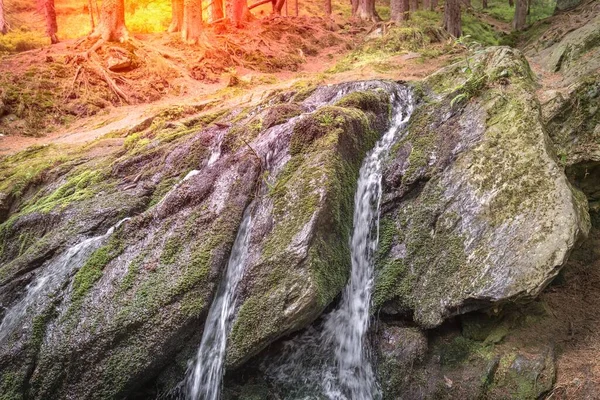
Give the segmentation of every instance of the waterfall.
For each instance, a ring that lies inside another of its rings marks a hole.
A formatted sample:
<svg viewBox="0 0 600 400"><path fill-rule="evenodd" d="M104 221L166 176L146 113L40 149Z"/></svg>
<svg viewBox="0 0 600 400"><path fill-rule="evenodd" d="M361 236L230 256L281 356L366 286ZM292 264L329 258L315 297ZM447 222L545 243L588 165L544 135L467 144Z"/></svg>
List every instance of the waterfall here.
<svg viewBox="0 0 600 400"><path fill-rule="evenodd" d="M219 400L221 384L226 350L227 338L233 317L237 295L237 287L243 275L244 267L248 253L248 245L252 221L251 216L252 204L246 209L231 252L226 271L225 277L221 282L208 314L200 346L198 350L195 362L188 368L183 389L185 398L193 400Z"/></svg>
<svg viewBox="0 0 600 400"><path fill-rule="evenodd" d="M379 208L382 191L382 164L396 138L397 133L407 120L413 110L410 100L405 109L397 110L391 125L364 160L360 170L354 202L353 231L351 241L351 258L352 266L350 280L344 291L339 308L328 316L322 334L324 339L333 343L337 373L327 378L324 386L332 399L344 398L356 400L371 399L377 391L365 340L370 318L370 305L373 283L374 261L373 257L377 249L379 237Z"/></svg>
<svg viewBox="0 0 600 400"><path fill-rule="evenodd" d="M29 308L34 306L38 308L42 307L45 299L55 290L59 288L73 271L81 267L87 258L124 222L130 218L126 218L109 228L105 234L87 239L71 247L61 255L50 262L36 277L32 282L27 285L24 297L7 311L0 325L0 344L4 341L9 334L15 329L27 312Z"/></svg>
<svg viewBox="0 0 600 400"><path fill-rule="evenodd" d="M275 382L286 387L288 399L326 398L333 400L368 400L380 397L371 363L366 337L370 320L370 307L374 275L374 256L379 241L379 208L382 192L383 163L393 144L397 141L413 110L413 100L410 90L398 85L391 94L393 105L393 119L390 126L366 157L361 167L355 195L355 203L351 241L351 275L338 308L325 316L323 325L308 329L305 333L287 342L282 352L273 359L268 359L262 364L267 376Z"/></svg>

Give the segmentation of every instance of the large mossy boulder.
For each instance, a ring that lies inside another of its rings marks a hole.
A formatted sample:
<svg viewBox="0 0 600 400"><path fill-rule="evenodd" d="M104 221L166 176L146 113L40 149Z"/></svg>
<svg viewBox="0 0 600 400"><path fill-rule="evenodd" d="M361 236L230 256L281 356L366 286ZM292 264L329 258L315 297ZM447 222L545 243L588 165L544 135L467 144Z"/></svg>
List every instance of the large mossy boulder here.
<svg viewBox="0 0 600 400"><path fill-rule="evenodd" d="M248 264L240 290L240 307L230 338L228 357L230 365L240 364L279 337L310 324L342 290L350 271L349 237L352 223L353 197L360 162L389 122L389 90L399 88L396 83L374 81L326 87L304 95L305 102L294 102L299 94L279 94L248 108L206 112L176 121L178 113L164 112L140 126L117 132L80 149L37 148L3 159L0 188L0 316L12 315L31 290L26 286L52 274L55 278L17 317L0 337L0 393L12 399L85 398L94 399L119 398L144 392L146 385L166 392L182 380L187 364L201 340L203 323L224 270L245 209L251 206L252 224ZM130 218L112 230L108 229L126 217Z"/></svg>
<svg viewBox="0 0 600 400"><path fill-rule="evenodd" d="M534 95L534 82L527 62L518 51L500 46L478 54L470 59L471 71L462 63L446 68L427 79L424 86L433 90L428 103L420 107L412 117L405 136L396 144L386 164L380 245L376 268L374 307L390 314L408 315L423 327L435 327L451 316L492 305L499 302L533 298L556 276L573 248L589 231L589 218L585 196L570 185L554 154L540 117L540 108Z"/></svg>

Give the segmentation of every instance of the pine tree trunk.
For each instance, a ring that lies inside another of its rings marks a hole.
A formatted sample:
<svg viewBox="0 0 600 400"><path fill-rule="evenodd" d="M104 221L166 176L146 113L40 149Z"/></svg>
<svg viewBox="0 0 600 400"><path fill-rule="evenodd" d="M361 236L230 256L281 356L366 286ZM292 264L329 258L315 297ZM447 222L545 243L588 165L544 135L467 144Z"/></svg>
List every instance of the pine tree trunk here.
<svg viewBox="0 0 600 400"><path fill-rule="evenodd" d="M486 0L482 0L482 7L483 9L487 9L488 7L488 1Z"/></svg>
<svg viewBox="0 0 600 400"><path fill-rule="evenodd" d="M286 5L286 16L288 15L287 8L287 4L286 0L274 0L272 1L273 7L273 14L277 15L281 15L282 13L283 6Z"/></svg>
<svg viewBox="0 0 600 400"><path fill-rule="evenodd" d="M434 11L437 7L438 4L438 0L431 0L431 11Z"/></svg>
<svg viewBox="0 0 600 400"><path fill-rule="evenodd" d="M510 7L514 7L514 0L509 0L509 5Z"/></svg>
<svg viewBox="0 0 600 400"><path fill-rule="evenodd" d="M183 4L183 0L171 0L172 10L172 18L171 23L168 30L170 32L180 32L182 28L183 20L184 9Z"/></svg>
<svg viewBox="0 0 600 400"><path fill-rule="evenodd" d="M419 4L418 0L410 0L410 11L413 12L418 10L419 8Z"/></svg>
<svg viewBox="0 0 600 400"><path fill-rule="evenodd" d="M224 17L223 8L223 4L222 0L210 0L210 2L208 8L209 18L209 22L213 22L221 19Z"/></svg>
<svg viewBox="0 0 600 400"><path fill-rule="evenodd" d="M430 10L431 8L431 0L423 0L422 5L423 6L423 10Z"/></svg>
<svg viewBox="0 0 600 400"><path fill-rule="evenodd" d="M380 21L380 17L378 15L375 10L375 0L358 0L357 5L356 12L352 15L362 20L366 20L376 22Z"/></svg>
<svg viewBox="0 0 600 400"><path fill-rule="evenodd" d="M225 0L225 12L227 17L230 21L233 26L237 27L241 27L244 21L248 19L250 14L248 8L246 0Z"/></svg>
<svg viewBox="0 0 600 400"><path fill-rule="evenodd" d="M103 0L100 15L99 22L91 36L94 37L99 37L106 41L125 41L128 37L128 33L125 25L124 14L124 0Z"/></svg>
<svg viewBox="0 0 600 400"><path fill-rule="evenodd" d="M447 32L453 36L458 38L462 35L461 18L460 4L461 0L447 0L446 2L444 14L444 27Z"/></svg>
<svg viewBox="0 0 600 400"><path fill-rule="evenodd" d="M519 31L524 29L526 25L527 9L527 0L517 0L513 22L513 30Z"/></svg>
<svg viewBox="0 0 600 400"><path fill-rule="evenodd" d="M202 4L201 0L183 0L183 15L181 31L182 40L185 42L190 44L197 43L202 31Z"/></svg>
<svg viewBox="0 0 600 400"><path fill-rule="evenodd" d="M39 9L43 10L44 14L46 29L46 34L50 39L52 44L58 43L57 33L57 29L56 12L55 7L54 0L42 0L39 4Z"/></svg>
<svg viewBox="0 0 600 400"><path fill-rule="evenodd" d="M391 0L391 19L396 22L404 21L409 19L409 0Z"/></svg>
<svg viewBox="0 0 600 400"><path fill-rule="evenodd" d="M8 31L8 26L5 17L3 0L0 0L0 34L6 34Z"/></svg>

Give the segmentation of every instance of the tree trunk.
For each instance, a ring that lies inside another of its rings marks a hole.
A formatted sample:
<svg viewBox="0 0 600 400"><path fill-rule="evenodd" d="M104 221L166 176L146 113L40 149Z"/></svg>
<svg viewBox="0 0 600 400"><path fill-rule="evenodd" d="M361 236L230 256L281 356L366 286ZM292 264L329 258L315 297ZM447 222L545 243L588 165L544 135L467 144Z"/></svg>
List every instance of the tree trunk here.
<svg viewBox="0 0 600 400"><path fill-rule="evenodd" d="M351 0L351 15L354 16L356 15L358 8L358 6L359 0Z"/></svg>
<svg viewBox="0 0 600 400"><path fill-rule="evenodd" d="M327 17L330 17L332 13L332 7L331 0L325 0L324 5L325 13Z"/></svg>
<svg viewBox="0 0 600 400"><path fill-rule="evenodd" d="M358 0L357 5L356 12L352 15L362 20L366 20L376 22L380 21L380 18L376 12L375 7L375 0Z"/></svg>
<svg viewBox="0 0 600 400"><path fill-rule="evenodd" d="M57 29L56 12L55 7L54 0L40 0L38 4L39 10L43 11L45 20L46 32L47 35L50 39L52 44L58 43L57 33Z"/></svg>
<svg viewBox="0 0 600 400"><path fill-rule="evenodd" d="M482 0L482 7L483 9L487 9L488 7L488 1L486 0Z"/></svg>
<svg viewBox="0 0 600 400"><path fill-rule="evenodd" d="M227 17L230 21L233 26L237 27L241 27L245 20L249 19L249 12L246 0L225 0L225 12Z"/></svg>
<svg viewBox="0 0 600 400"><path fill-rule="evenodd" d="M409 0L391 0L391 19L396 22L405 21L409 19Z"/></svg>
<svg viewBox="0 0 600 400"><path fill-rule="evenodd" d="M125 41L128 37L128 33L125 25L124 12L124 0L103 0L100 15L99 22L91 36L94 37L99 37L106 41Z"/></svg>
<svg viewBox="0 0 600 400"><path fill-rule="evenodd" d="M527 10L527 0L517 0L513 22L513 30L520 31L524 29L526 24Z"/></svg>
<svg viewBox="0 0 600 400"><path fill-rule="evenodd" d="M514 0L509 0L509 5L510 7L514 7Z"/></svg>
<svg viewBox="0 0 600 400"><path fill-rule="evenodd" d="M172 10L172 18L171 23L168 30L170 32L180 32L182 28L184 11L183 0L171 0Z"/></svg>
<svg viewBox="0 0 600 400"><path fill-rule="evenodd" d="M90 17L91 30L93 31L95 28L94 12L93 8L93 4L92 0L88 0L88 9Z"/></svg>
<svg viewBox="0 0 600 400"><path fill-rule="evenodd" d="M438 0L431 0L431 6L430 10L433 11L437 8L438 2Z"/></svg>
<svg viewBox="0 0 600 400"><path fill-rule="evenodd" d="M0 34L6 34L8 31L8 26L5 17L3 0L0 0Z"/></svg>
<svg viewBox="0 0 600 400"><path fill-rule="evenodd" d="M431 0L423 0L422 4L423 10L431 10Z"/></svg>
<svg viewBox="0 0 600 400"><path fill-rule="evenodd" d="M272 0L273 8L272 13L276 15L281 15L284 4L286 5L286 16L288 15L287 8L287 4L286 0Z"/></svg>
<svg viewBox="0 0 600 400"><path fill-rule="evenodd" d="M209 18L209 22L213 22L221 19L224 17L223 8L223 4L222 0L210 0L210 2L208 8Z"/></svg>
<svg viewBox="0 0 600 400"><path fill-rule="evenodd" d="M181 31L183 41L190 44L197 43L202 31L202 4L201 0L183 0L183 17Z"/></svg>
<svg viewBox="0 0 600 400"><path fill-rule="evenodd" d="M461 20L461 15L460 4L461 0L447 0L446 2L444 14L444 27L447 32L453 36L458 38L462 35Z"/></svg>
<svg viewBox="0 0 600 400"><path fill-rule="evenodd" d="M418 10L419 8L419 4L418 0L410 0L410 11L413 12Z"/></svg>

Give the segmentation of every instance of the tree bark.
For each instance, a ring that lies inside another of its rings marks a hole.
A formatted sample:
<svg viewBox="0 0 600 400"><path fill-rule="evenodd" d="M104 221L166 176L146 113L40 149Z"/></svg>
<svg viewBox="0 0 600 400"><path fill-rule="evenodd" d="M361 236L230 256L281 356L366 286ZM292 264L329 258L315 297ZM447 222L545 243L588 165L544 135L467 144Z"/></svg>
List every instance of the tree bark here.
<svg viewBox="0 0 600 400"><path fill-rule="evenodd" d="M423 0L422 4L423 10L431 10L431 0Z"/></svg>
<svg viewBox="0 0 600 400"><path fill-rule="evenodd" d="M168 30L170 32L180 32L182 28L183 22L183 17L184 11L183 0L171 0L172 10L172 16L171 23Z"/></svg>
<svg viewBox="0 0 600 400"><path fill-rule="evenodd" d="M431 0L431 11L433 11L437 8L438 2L438 0Z"/></svg>
<svg viewBox="0 0 600 400"><path fill-rule="evenodd" d="M375 0L357 0L356 10L353 15L354 16L362 20L366 20L376 22L380 21L380 18L376 12L375 7ZM354 8L354 2L353 5Z"/></svg>
<svg viewBox="0 0 600 400"><path fill-rule="evenodd" d="M183 0L183 17L181 31L181 37L184 42L192 44L197 43L202 31L202 4L201 0Z"/></svg>
<svg viewBox="0 0 600 400"><path fill-rule="evenodd" d="M410 0L410 11L413 12L418 10L419 8L419 1L417 0Z"/></svg>
<svg viewBox="0 0 600 400"><path fill-rule="evenodd" d="M351 0L351 15L354 16L356 15L358 8L358 6L359 0Z"/></svg>
<svg viewBox="0 0 600 400"><path fill-rule="evenodd" d="M94 37L99 37L106 41L125 41L128 37L128 33L125 25L124 12L124 0L103 0L101 8L99 22L91 36Z"/></svg>
<svg viewBox="0 0 600 400"><path fill-rule="evenodd" d="M509 5L510 7L514 7L514 0L509 0Z"/></svg>
<svg viewBox="0 0 600 400"><path fill-rule="evenodd" d="M224 17L223 6L223 1L221 0L210 0L210 2L208 8L209 18L209 22L213 22L221 19Z"/></svg>
<svg viewBox="0 0 600 400"><path fill-rule="evenodd" d="M396 22L405 21L409 19L409 0L391 0L391 19Z"/></svg>
<svg viewBox="0 0 600 400"><path fill-rule="evenodd" d="M57 27L56 12L55 7L54 0L43 0L43 8L45 17L46 31L47 36L50 38L52 44L58 43L57 32Z"/></svg>
<svg viewBox="0 0 600 400"><path fill-rule="evenodd" d="M246 0L225 0L225 13L227 17L230 21L233 26L237 27L241 27L244 21L249 20L249 12Z"/></svg>
<svg viewBox="0 0 600 400"><path fill-rule="evenodd" d="M288 14L287 11L287 4L286 0L272 0L272 13L275 15L281 15L284 4L286 5L286 15Z"/></svg>
<svg viewBox="0 0 600 400"><path fill-rule="evenodd" d="M482 8L484 9L488 8L488 1L486 0L482 0Z"/></svg>
<svg viewBox="0 0 600 400"><path fill-rule="evenodd" d="M94 12L93 8L93 4L92 0L88 0L88 9L90 17L91 30L93 31L95 28Z"/></svg>
<svg viewBox="0 0 600 400"><path fill-rule="evenodd" d="M514 17L512 26L514 31L520 31L524 29L526 25L527 11L527 0L517 0L516 4Z"/></svg>
<svg viewBox="0 0 600 400"><path fill-rule="evenodd" d="M4 5L3 0L0 0L0 34L6 34L8 31L8 25L5 18Z"/></svg>
<svg viewBox="0 0 600 400"><path fill-rule="evenodd" d="M462 34L461 19L461 15L460 4L461 0L447 0L446 3L444 13L444 27L447 32L453 36L459 38Z"/></svg>

